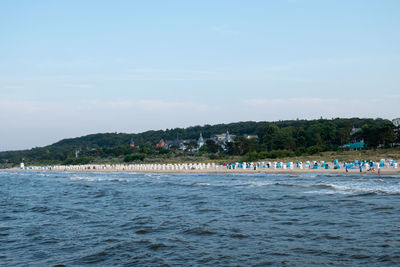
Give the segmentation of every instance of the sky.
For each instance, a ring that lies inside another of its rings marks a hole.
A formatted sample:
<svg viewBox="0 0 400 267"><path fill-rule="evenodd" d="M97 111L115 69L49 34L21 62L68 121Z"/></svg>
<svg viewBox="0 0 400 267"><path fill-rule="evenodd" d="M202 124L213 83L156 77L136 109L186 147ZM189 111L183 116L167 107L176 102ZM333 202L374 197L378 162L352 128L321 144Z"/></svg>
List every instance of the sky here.
<svg viewBox="0 0 400 267"><path fill-rule="evenodd" d="M94 0L37 1L6 0L0 2L0 151L23 149L52 144L62 139L104 132L118 132L137 133L142 131L241 121L273 121L291 119L302 119L363 117L392 119L400 116L400 1L337 0L315 1L300 0L242 1L229 0L179 1L106 1Z"/></svg>

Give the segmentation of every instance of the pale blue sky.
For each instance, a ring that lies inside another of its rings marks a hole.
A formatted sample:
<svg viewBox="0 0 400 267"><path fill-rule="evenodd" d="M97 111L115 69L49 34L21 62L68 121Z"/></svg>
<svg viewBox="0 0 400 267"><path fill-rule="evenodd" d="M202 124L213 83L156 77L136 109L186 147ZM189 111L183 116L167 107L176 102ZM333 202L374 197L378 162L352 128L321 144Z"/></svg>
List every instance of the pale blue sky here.
<svg viewBox="0 0 400 267"><path fill-rule="evenodd" d="M131 132L246 120L278 120L302 118L309 119L324 117L379 117L391 119L400 116L400 1L308 1L302 0L270 1L21 1L8 0L0 2L0 150L28 148L50 144L64 138L100 132Z"/></svg>

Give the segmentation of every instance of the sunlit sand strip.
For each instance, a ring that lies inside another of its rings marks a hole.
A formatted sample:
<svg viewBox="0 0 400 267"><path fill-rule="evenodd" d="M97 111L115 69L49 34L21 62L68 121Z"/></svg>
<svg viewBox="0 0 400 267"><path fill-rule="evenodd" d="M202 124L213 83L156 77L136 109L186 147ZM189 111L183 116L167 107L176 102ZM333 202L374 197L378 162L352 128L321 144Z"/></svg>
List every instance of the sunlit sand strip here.
<svg viewBox="0 0 400 267"><path fill-rule="evenodd" d="M327 163L323 161L303 162L254 162L246 163L246 162L227 164L205 163L155 164L97 164L75 165L36 166L25 166L21 164L21 168L14 168L11 170L32 171L56 171L79 172L148 172L171 173L325 173L342 174L349 173L372 174L391 174L400 173L400 169L396 160L383 160L380 162L360 162L344 163L340 164L336 161Z"/></svg>

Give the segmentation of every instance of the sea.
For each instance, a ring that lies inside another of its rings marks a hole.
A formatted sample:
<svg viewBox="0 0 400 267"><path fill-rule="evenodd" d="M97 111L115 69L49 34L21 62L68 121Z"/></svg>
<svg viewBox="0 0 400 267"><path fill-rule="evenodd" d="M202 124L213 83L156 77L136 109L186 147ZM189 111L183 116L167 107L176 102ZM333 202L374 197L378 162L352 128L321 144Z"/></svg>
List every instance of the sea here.
<svg viewBox="0 0 400 267"><path fill-rule="evenodd" d="M400 175L385 176L352 174L342 175L309 173L305 174L218 174L120 173L30 172L0 171L0 266L243 266L400 266Z"/></svg>

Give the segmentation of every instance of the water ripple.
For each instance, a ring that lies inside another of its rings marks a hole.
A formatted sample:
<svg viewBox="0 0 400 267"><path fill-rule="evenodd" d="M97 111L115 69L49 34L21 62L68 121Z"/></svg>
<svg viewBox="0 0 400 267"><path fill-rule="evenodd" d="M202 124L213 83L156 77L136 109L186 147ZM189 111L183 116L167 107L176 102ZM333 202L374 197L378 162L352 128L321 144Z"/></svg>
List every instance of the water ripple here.
<svg viewBox="0 0 400 267"><path fill-rule="evenodd" d="M111 265L126 266L202 266L206 265L225 266L326 266L351 266L355 265L390 266L400 265L400 229L398 225L400 221L400 176L396 175L382 177L374 176L319 174L176 174L144 173L0 172L0 266L79 266L84 265L107 266Z"/></svg>

